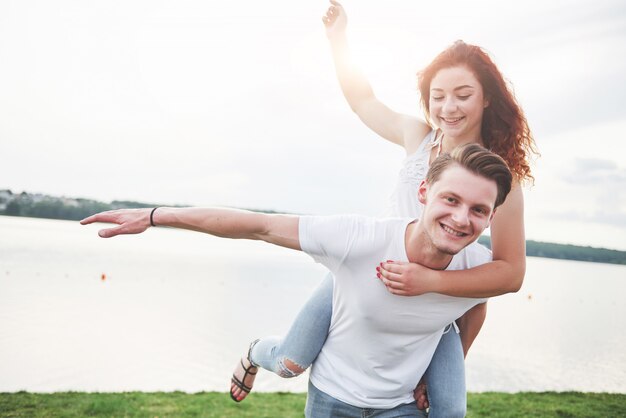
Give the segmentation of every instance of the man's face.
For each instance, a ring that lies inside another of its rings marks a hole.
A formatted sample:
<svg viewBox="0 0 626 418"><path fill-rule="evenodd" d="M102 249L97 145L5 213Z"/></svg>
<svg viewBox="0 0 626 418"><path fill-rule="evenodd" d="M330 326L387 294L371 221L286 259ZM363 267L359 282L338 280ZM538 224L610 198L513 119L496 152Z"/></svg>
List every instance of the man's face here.
<svg viewBox="0 0 626 418"><path fill-rule="evenodd" d="M469 244L476 240L489 225L494 213L494 206L497 195L497 186L495 182L475 174L457 165L452 165L442 172L439 180L431 184L422 181L418 193L418 199L425 205L422 218L420 222L426 245L431 245L439 252L450 255L456 254Z"/></svg>

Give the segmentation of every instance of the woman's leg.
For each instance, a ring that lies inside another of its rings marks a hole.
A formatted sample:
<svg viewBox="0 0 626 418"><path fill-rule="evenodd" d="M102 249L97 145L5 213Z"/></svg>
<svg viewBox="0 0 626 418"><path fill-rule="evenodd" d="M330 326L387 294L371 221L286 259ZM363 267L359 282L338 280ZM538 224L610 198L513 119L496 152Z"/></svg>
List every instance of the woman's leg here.
<svg viewBox="0 0 626 418"><path fill-rule="evenodd" d="M333 279L332 275L328 274L298 314L289 331L283 338L277 337L262 338L254 347L251 354L251 359L254 364L271 371L282 377L288 378L296 376L304 372L312 363L319 353L328 335L332 313Z"/></svg>
<svg viewBox="0 0 626 418"><path fill-rule="evenodd" d="M328 335L332 313L333 279L332 275L328 274L298 314L289 331L284 337L266 337L252 343L248 355L243 357L236 367L231 384L231 397L238 402L244 399L252 388L256 375L257 367L261 367L283 377L288 378L297 376L304 372L312 363L319 353Z"/></svg>
<svg viewBox="0 0 626 418"><path fill-rule="evenodd" d="M425 374L426 380L429 405L429 418L452 417L464 417L466 413L466 397L465 368L463 350L460 337L453 326L449 326L440 341L429 366Z"/></svg>

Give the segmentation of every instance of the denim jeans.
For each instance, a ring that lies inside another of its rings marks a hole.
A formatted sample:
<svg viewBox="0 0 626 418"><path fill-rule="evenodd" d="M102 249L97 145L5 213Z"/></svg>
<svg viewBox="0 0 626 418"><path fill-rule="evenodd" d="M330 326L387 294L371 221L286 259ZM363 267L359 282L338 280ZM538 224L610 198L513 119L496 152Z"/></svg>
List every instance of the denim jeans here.
<svg viewBox="0 0 626 418"><path fill-rule="evenodd" d="M425 412L417 409L415 402L399 405L391 409L384 409L362 408L353 406L336 399L319 390L309 380L307 399L305 409L305 418L367 418L371 417L382 418L417 417L426 417Z"/></svg>
<svg viewBox="0 0 626 418"><path fill-rule="evenodd" d="M332 313L333 276L329 273L303 307L296 318L288 332L284 337L266 337L259 340L254 346L251 353L251 360L257 365L282 377L294 377L301 373L295 373L284 365L284 360L287 359L296 364L304 371L311 365L321 350L329 331Z"/></svg>
<svg viewBox="0 0 626 418"><path fill-rule="evenodd" d="M442 336L428 368L425 373L427 384L428 398L430 406L428 414L428 418L447 418L466 417L466 392L464 356L460 336L450 324Z"/></svg>
<svg viewBox="0 0 626 418"><path fill-rule="evenodd" d="M287 358L304 370L311 365L321 350L329 332L332 311L333 279L330 273L322 282L301 310L285 337L269 337L261 339L252 349L251 358L255 364L282 377L294 377L300 374L286 367L284 362ZM466 395L464 359L460 337L451 326L441 339L425 375L428 383L428 394L430 406L429 418L450 417L464 417L466 409Z"/></svg>

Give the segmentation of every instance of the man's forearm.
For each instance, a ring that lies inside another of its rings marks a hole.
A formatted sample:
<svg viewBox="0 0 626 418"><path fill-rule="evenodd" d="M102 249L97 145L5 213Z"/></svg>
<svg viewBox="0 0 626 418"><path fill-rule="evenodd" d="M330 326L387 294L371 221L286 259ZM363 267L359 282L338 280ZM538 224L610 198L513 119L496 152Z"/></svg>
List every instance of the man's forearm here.
<svg viewBox="0 0 626 418"><path fill-rule="evenodd" d="M239 239L260 239L260 235L265 231L265 220L263 214L247 211L233 209L219 208L178 208L160 207L153 213L153 219L156 226L165 226L196 231L226 238Z"/></svg>

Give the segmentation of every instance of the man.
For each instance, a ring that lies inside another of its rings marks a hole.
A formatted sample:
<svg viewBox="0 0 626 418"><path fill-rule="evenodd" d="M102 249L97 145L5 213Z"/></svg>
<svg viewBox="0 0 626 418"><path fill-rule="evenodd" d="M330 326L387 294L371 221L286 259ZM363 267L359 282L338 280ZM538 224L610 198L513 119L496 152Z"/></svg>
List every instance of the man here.
<svg viewBox="0 0 626 418"><path fill-rule="evenodd" d="M389 293L377 278L375 262L386 259L419 263L433 269L465 269L490 261L489 252L478 246L466 247L477 239L492 220L495 210L505 199L511 187L511 173L501 158L475 144L460 147L435 159L419 189L418 198L424 206L422 219L375 219L358 216L339 216L325 217L274 215L224 209L180 208L137 209L104 212L84 219L81 223L108 222L120 225L99 231L101 237L141 233L153 224L193 230L227 238L257 239L285 247L304 251L331 270L335 278L333 301L333 317L328 338L311 371L306 411L307 417L364 416L396 417L401 416L420 416L413 399L413 391L428 365L445 326L485 299L457 298L433 293L412 297L402 297Z"/></svg>

